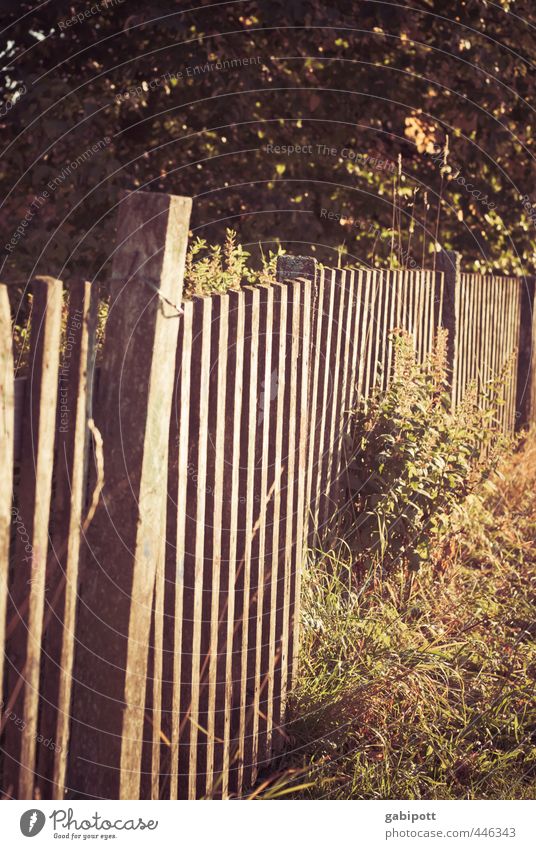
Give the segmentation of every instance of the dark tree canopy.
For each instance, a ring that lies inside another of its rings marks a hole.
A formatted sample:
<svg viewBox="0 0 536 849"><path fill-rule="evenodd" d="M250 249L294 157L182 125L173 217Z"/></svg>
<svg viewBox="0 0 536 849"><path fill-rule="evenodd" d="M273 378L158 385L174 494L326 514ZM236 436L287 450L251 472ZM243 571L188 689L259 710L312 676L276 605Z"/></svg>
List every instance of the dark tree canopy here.
<svg viewBox="0 0 536 849"><path fill-rule="evenodd" d="M116 204L123 189L142 188L195 196L192 232L211 241L222 241L226 227L236 228L244 245L271 247L278 241L292 253L314 253L332 265L343 252L350 263L385 262L394 247L398 264L433 266L434 243L462 251L465 267L531 274L535 256L534 113L536 80L534 72L536 17L533 1L412 0L408 2L285 0L156 3L114 0L77 4L59 1L44 3L2 2L1 196L3 205L3 278L20 278L32 272L105 276L114 240Z"/></svg>

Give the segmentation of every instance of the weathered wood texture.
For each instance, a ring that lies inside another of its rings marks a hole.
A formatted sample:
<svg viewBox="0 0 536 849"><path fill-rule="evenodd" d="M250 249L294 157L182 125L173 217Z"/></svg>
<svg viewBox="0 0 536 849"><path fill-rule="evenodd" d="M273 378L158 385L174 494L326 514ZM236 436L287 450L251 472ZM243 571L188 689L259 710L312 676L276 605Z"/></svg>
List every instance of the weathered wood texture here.
<svg viewBox="0 0 536 849"><path fill-rule="evenodd" d="M97 285L88 281L73 281L68 288L69 302L62 352L60 356L54 494L52 505L51 550L47 565L46 610L43 638L42 702L39 729L41 738L52 742L38 747L36 784L42 797L63 798L69 745L69 729L76 633L76 611L79 587L79 568L83 531L83 516L87 491L90 403L95 355L96 319L98 304Z"/></svg>
<svg viewBox="0 0 536 849"><path fill-rule="evenodd" d="M516 408L517 422L519 426L527 426L534 420L536 412L536 352L533 347L536 339L536 326L535 303L536 277L525 277L520 281L521 291L518 366L518 370L516 394Z"/></svg>
<svg viewBox="0 0 536 849"><path fill-rule="evenodd" d="M491 400L491 380L504 371L505 389L499 424L510 433L517 416L524 424L534 420L533 290L517 280L461 274L458 255L439 255L439 272L325 269L308 257L281 257L275 284L180 302L190 204L189 200L135 192L122 203L109 316L94 407L96 285L82 282L69 285L65 330L61 344L62 285L47 278L35 282L30 377L14 386L7 295L0 285L0 370L2 386L0 452L11 476L15 455L20 459L22 485L12 509L10 484L0 501L0 641L6 634L8 666L3 725L2 788L6 797L225 798L244 795L285 744L287 709L298 660L301 570L305 546L330 543L347 491L346 435L351 411L375 390L387 387L393 367L393 330L403 328L411 334L420 361L430 352L439 325L448 327L453 405L475 384L482 406ZM23 734L11 715L27 723ZM11 532L11 570L7 566Z"/></svg>
<svg viewBox="0 0 536 849"><path fill-rule="evenodd" d="M166 756L167 770L161 777L161 795L173 798L239 795L253 782L259 763L267 760L278 745L292 673L292 637L297 626L295 615L305 501L306 444L308 429L308 367L311 308L311 283L294 283L194 300L186 305L173 413L170 465L171 498L175 505L171 524L177 543L168 547L166 574L175 578L175 626L165 629L164 654L175 654L174 682L169 680L163 701L170 713L171 757Z"/></svg>
<svg viewBox="0 0 536 849"><path fill-rule="evenodd" d="M440 312L442 277L431 272L402 272L371 270L336 270L319 268L314 270L309 365L310 432L307 447L307 456L305 536L310 546L321 540L325 544L337 531L337 514L344 498L346 473L344 436L347 431L349 414L360 398L367 398L373 390L387 386L393 363L393 330L404 329L412 335L419 359L424 359L431 349ZM293 269L293 257L280 260L279 272L283 280L303 279ZM305 267L304 258L297 258L299 270Z"/></svg>
<svg viewBox="0 0 536 849"><path fill-rule="evenodd" d="M191 199L135 191L121 201L110 304L95 413L96 424L103 438L105 485L97 513L87 535L81 579L76 678L73 695L72 730L68 784L79 793L92 795L99 786L111 797L136 798L140 795L141 764L149 638L157 572L165 529L168 448L175 359L180 315L176 305L181 299Z"/></svg>

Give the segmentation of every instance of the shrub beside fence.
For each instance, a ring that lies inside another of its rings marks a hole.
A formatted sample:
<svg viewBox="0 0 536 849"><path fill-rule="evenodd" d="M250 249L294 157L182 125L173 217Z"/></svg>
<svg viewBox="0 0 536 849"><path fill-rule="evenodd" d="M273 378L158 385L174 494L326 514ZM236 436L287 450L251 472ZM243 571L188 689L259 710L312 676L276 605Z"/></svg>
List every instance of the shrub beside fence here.
<svg viewBox="0 0 536 849"><path fill-rule="evenodd" d="M344 441L348 412L375 387L386 387L393 361L392 328L411 332L421 361L431 349L438 326L449 327L453 404L457 404L475 379L481 405L490 404L489 379L503 370L506 400L500 412L502 429L512 432L517 414L525 424L534 420L532 329L533 281L461 274L457 257L441 255L437 272L325 269L309 258L281 256L275 284L180 303L190 200L136 192L125 199L113 270L114 306L108 322L99 378L95 381L96 284L76 283L68 287L71 345L68 362L60 355L61 283L48 278L35 281L31 359L22 415L15 417L11 347L0 348L3 387L1 456L10 475L17 429L21 431L20 478L13 509L10 491L0 500L0 640L6 639L7 657L2 725L2 788L7 797L195 798L244 794L285 743L285 716L298 653L300 581L304 547L328 540L346 493ZM6 339L10 320L5 286L0 286L0 317Z"/></svg>

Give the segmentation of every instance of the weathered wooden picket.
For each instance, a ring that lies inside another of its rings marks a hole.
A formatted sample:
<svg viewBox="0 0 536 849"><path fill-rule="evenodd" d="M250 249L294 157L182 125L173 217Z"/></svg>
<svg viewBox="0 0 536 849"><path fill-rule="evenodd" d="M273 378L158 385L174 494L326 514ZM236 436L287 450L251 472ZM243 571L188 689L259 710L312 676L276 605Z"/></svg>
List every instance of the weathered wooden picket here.
<svg viewBox="0 0 536 849"><path fill-rule="evenodd" d="M481 404L488 403L490 378L502 371L507 379L501 426L511 432L517 416L526 424L534 420L533 281L462 274L454 254L441 255L437 271L328 270L307 257L281 257L275 284L181 302L190 199L134 192L124 199L113 266L111 305L99 372L95 371L97 284L79 280L66 287L49 277L34 280L30 364L21 415L16 417L7 289L0 285L1 459L7 484L0 494L0 641L6 649L2 718L1 786L6 797L193 798L243 796L285 743L286 711L297 661L301 570L304 547L322 542L345 495L344 439L349 411L376 386L385 387L393 362L392 328L408 329L421 359L430 351L438 326L448 327L453 404L457 404L475 379ZM11 501L14 462L19 482ZM68 309L62 341L64 295Z"/></svg>

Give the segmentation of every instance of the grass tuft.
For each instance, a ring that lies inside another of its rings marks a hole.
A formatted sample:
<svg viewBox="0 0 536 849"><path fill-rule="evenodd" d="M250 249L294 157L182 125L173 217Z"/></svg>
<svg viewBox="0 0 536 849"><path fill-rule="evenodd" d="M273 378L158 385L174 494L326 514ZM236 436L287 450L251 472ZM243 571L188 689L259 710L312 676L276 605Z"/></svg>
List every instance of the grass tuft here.
<svg viewBox="0 0 536 849"><path fill-rule="evenodd" d="M278 789L285 783L281 776L288 770L286 792L298 783L293 795L298 798L360 799L534 799L536 776L536 655L536 436L531 436L522 450L505 460L500 471L467 498L450 517L451 532L439 560L426 562L408 595L404 573L377 574L357 583L348 546L342 544L331 551L311 554L304 585L301 669L294 693L289 733L293 744L278 772Z"/></svg>

